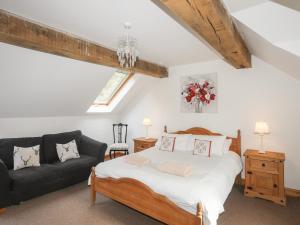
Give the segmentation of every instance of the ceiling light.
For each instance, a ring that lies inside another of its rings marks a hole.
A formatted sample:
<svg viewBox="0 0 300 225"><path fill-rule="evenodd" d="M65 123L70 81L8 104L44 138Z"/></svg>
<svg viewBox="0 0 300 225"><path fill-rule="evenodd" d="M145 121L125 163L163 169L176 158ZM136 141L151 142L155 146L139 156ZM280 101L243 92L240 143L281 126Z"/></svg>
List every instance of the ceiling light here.
<svg viewBox="0 0 300 225"><path fill-rule="evenodd" d="M118 48L117 50L118 60L120 64L121 67L127 67L125 68L134 67L135 63L137 60L138 56L137 43L136 39L129 35L129 31L131 28L131 24L128 22L124 23L124 25L126 32L126 34L122 37L119 40Z"/></svg>

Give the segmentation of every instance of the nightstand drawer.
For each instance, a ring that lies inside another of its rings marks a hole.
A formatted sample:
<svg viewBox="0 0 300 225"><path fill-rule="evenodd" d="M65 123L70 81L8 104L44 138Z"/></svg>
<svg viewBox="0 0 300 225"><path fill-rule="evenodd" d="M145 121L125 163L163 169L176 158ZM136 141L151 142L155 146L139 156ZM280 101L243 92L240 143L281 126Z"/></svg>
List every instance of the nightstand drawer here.
<svg viewBox="0 0 300 225"><path fill-rule="evenodd" d="M137 149L141 148L142 149L146 149L151 147L154 145L151 143L141 142L136 145Z"/></svg>
<svg viewBox="0 0 300 225"><path fill-rule="evenodd" d="M265 160L251 159L249 161L250 170L258 170L273 173L278 173L279 171L279 167L277 162L269 161Z"/></svg>

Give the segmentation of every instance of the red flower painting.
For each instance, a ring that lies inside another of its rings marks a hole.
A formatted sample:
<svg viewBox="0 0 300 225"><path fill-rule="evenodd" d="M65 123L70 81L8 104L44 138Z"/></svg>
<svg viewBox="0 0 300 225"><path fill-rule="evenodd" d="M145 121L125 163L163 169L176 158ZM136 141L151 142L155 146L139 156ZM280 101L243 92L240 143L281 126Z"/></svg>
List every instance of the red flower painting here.
<svg viewBox="0 0 300 225"><path fill-rule="evenodd" d="M211 102L216 100L215 87L214 83L208 80L204 80L199 82L193 81L190 82L184 86L181 94L183 97L186 103L193 105L195 108L195 112L202 112L203 107L208 105L212 103Z"/></svg>

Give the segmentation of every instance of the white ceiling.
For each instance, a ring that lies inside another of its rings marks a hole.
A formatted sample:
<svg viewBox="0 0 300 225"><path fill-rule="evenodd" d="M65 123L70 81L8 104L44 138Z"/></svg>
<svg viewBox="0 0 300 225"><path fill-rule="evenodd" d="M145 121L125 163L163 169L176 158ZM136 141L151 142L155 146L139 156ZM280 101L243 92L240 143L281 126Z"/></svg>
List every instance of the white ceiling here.
<svg viewBox="0 0 300 225"><path fill-rule="evenodd" d="M223 1L227 7L230 12L236 12L250 7L269 1L267 0L223 0Z"/></svg>
<svg viewBox="0 0 300 225"><path fill-rule="evenodd" d="M0 110L0 117L52 116L83 115L90 106L115 70L111 68L74 60L49 54L39 52L0 43L0 101L1 105Z"/></svg>
<svg viewBox="0 0 300 225"><path fill-rule="evenodd" d="M297 27L300 23L300 13L297 11L286 7L272 1L267 1L267 2L236 12L232 14L236 20L238 26L244 37L248 47L251 53L277 68L293 76L297 79L300 79L299 71L300 71L300 31Z"/></svg>
<svg viewBox="0 0 300 225"><path fill-rule="evenodd" d="M200 41L149 0L48 0L28 0L24 1L16 0L0 0L0 8L19 15L58 29L69 32L92 41L96 42L113 49L117 49L118 38L124 34L123 22L131 21L133 27L130 33L137 39L141 58L160 64L167 66L218 59L216 55Z"/></svg>
<svg viewBox="0 0 300 225"><path fill-rule="evenodd" d="M297 29L297 25L300 25L300 14L299 12L283 6L273 2L268 1L262 4L234 13L233 12L233 16L253 30L261 35L265 38L273 43L291 41L296 40L300 40L300 29Z"/></svg>

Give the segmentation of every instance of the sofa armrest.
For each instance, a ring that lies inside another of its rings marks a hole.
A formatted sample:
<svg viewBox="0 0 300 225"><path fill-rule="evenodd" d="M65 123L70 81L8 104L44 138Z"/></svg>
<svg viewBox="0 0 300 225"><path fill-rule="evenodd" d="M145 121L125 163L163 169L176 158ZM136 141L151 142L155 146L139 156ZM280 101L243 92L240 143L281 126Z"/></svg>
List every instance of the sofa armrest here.
<svg viewBox="0 0 300 225"><path fill-rule="evenodd" d="M105 153L107 149L107 144L105 143L99 142L84 135L81 136L80 143L79 152L86 155L92 156L97 158L98 162L103 162L104 160Z"/></svg>
<svg viewBox="0 0 300 225"><path fill-rule="evenodd" d="M8 173L8 171L7 167L4 162L0 159L0 208L3 208L9 205L10 199L10 193L9 195L11 179Z"/></svg>

